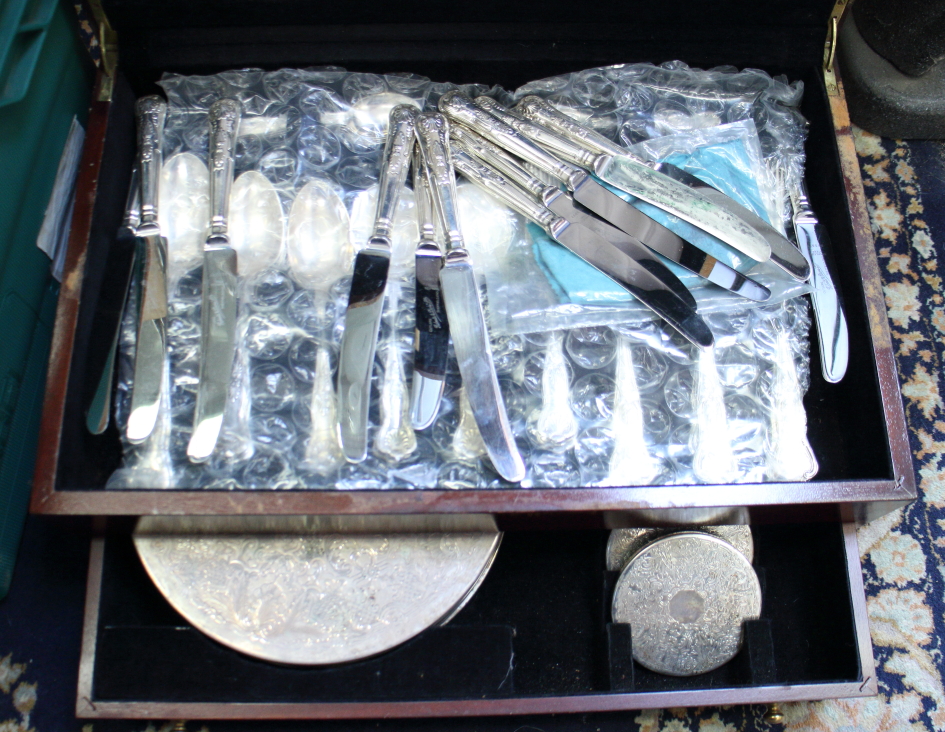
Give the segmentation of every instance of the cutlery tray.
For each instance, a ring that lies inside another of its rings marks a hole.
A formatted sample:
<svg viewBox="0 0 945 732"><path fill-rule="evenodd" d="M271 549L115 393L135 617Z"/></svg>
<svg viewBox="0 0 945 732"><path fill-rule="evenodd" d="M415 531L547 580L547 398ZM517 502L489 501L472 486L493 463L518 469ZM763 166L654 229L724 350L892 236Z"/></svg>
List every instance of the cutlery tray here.
<svg viewBox="0 0 945 732"><path fill-rule="evenodd" d="M407 15L394 19L390 10L366 3L315 12L299 3L285 3L285 20L298 26L273 25L250 3L237 3L217 25L197 4L172 3L157 20L149 4L139 1L105 6L118 32L121 62L112 83L102 77L93 102L64 281L59 303L48 377L32 507L35 512L140 515L148 513L334 513L487 512L515 520L564 522L621 515L628 509L671 510L711 507L747 507L758 520L837 519L870 520L915 498L915 484L877 263L840 83L825 83L820 67L821 40L830 4L812 1L802 6L781 2L762 17L728 2L701 9L681 1L658 7L644 4L604 4L588 10L587 24L532 25L528 13L489 5L476 8L473 24L445 9L430 23L420 3L401 10ZM812 382L806 397L808 435L821 469L813 482L700 486L539 489L375 491L286 490L105 490L104 485L121 460L121 441L114 425L97 437L85 431L85 409L97 380L90 365L108 344L92 341L92 322L99 297L119 285L104 263L120 222L134 151L133 103L137 96L158 91L154 84L162 72L203 73L250 66L270 68L336 63L352 70L414 72L441 81L495 83L511 89L525 81L608 63L660 60L679 57L695 68L727 63L756 67L805 82L802 112L809 121L807 179L814 207L830 235L829 259L841 294L850 332L850 369L841 383L829 385L820 374L816 338L811 343ZM369 24L350 24L360 8ZM678 27L679 17L690 17L692 26Z"/></svg>
<svg viewBox="0 0 945 732"><path fill-rule="evenodd" d="M81 717L221 718L238 716L276 718L361 718L578 711L804 699L873 693L872 664L854 530L850 524L822 523L757 526L754 530L755 566L763 581L762 617L746 624L742 649L734 659L712 672L692 677L663 676L643 668L628 656L626 627L608 623L614 575L604 569L605 530L507 531L490 573L468 604L445 626L428 629L407 643L371 659L329 667L291 667L256 660L218 644L190 626L155 589L140 563L128 534L116 530L94 540L89 579L78 708Z"/></svg>

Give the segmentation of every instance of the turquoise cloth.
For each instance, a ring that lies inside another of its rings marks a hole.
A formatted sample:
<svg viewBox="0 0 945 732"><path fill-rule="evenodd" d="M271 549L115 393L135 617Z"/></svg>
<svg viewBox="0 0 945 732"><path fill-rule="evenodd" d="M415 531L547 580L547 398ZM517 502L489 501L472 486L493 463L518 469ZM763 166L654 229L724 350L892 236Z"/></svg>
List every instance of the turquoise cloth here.
<svg viewBox="0 0 945 732"><path fill-rule="evenodd" d="M591 304L621 303L635 299L625 289L553 240L538 226L529 223L528 229L532 237L534 256L562 303ZM699 147L691 154L672 154L664 161L674 164L719 189L766 220L768 216L757 184L750 174L751 160L743 139ZM713 236L687 222L602 181L603 185L653 219L726 264L742 271L751 268L755 263ZM691 289L705 285L703 279L664 259L668 267Z"/></svg>

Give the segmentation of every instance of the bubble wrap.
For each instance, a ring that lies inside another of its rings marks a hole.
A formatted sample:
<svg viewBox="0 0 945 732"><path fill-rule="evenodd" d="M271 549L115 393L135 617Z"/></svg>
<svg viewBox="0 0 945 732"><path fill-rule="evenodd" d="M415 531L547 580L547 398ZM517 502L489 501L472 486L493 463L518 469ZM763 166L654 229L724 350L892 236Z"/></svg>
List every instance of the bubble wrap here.
<svg viewBox="0 0 945 732"><path fill-rule="evenodd" d="M345 464L338 444L333 383L354 254L367 240L372 227L378 170L390 107L403 102L430 109L444 92L457 87L410 75L383 76L326 68L269 72L245 70L200 77L166 76L162 83L168 102L160 212L169 250L168 377L164 408L152 437L142 445L125 445L125 461L109 482L110 487L269 489L487 488L507 486L489 464L451 353L441 412L431 428L414 433L405 414L411 376L414 315L412 257L417 235L412 192L404 192L395 222L393 261L373 374L368 457L362 464ZM806 422L800 400L808 382L807 305L802 298L749 309L745 301L708 317L718 343L702 356L649 314L629 309L607 325L555 328L553 319L533 333L510 332L495 324L510 321L510 300L504 286L513 272L519 301L559 306L536 262L517 261L526 222L467 183L459 185L460 213L478 275L493 340L494 357L509 417L528 470L523 488L805 479ZM677 65L624 65L531 83L513 93L476 84L461 88L472 97L486 92L506 103L532 92L549 97L583 122L627 144L697 126L753 119L767 170L796 164L805 126L794 108L802 90L757 72L726 69L702 72ZM208 106L222 97L236 97L243 105L231 207L231 240L239 258L240 290L239 340L223 431L215 453L206 464L192 464L187 458L197 387L201 286L200 257L206 202L199 194L203 174L189 157L206 161ZM115 421L125 429L132 385L136 308L132 297L122 331ZM771 209L779 206L778 196L765 193Z"/></svg>

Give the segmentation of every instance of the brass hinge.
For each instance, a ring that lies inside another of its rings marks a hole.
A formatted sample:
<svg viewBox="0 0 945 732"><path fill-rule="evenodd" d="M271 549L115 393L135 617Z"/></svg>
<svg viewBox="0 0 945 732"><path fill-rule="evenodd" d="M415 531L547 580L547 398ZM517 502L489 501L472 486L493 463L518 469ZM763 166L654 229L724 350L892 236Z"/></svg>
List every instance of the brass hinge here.
<svg viewBox="0 0 945 732"><path fill-rule="evenodd" d="M840 22L845 11L853 0L837 0L828 19L828 29L824 49L823 66L822 70L828 95L834 96L838 94L838 88L836 75L834 67Z"/></svg>
<svg viewBox="0 0 945 732"><path fill-rule="evenodd" d="M111 25L105 13L100 0L88 0L97 28L101 59L100 66L103 73L102 82L99 90L98 101L111 101L113 92L115 75L118 59L118 43L117 34Z"/></svg>

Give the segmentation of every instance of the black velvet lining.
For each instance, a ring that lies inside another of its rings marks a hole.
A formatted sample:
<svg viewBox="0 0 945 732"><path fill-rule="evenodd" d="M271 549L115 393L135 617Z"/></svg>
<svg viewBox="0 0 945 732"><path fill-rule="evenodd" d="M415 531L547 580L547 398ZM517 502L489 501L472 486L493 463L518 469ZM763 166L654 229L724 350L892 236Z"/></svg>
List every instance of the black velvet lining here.
<svg viewBox="0 0 945 732"><path fill-rule="evenodd" d="M446 626L428 630L405 645L370 660L332 667L284 667L253 659L214 642L191 627L155 589L138 561L131 540L122 534L107 537L95 662L93 701L280 702L333 702L522 697L526 696L599 694L625 690L647 691L748 686L764 683L805 684L859 680L860 674L841 532L836 523L755 527L756 567L765 578L762 619L746 626L746 644L732 662L710 673L686 678L662 676L632 663L619 680L614 672L616 626L608 624L609 593L601 591L610 578L603 565L606 532L507 532L492 570L470 603Z"/></svg>
<svg viewBox="0 0 945 732"><path fill-rule="evenodd" d="M121 219L134 143L132 108L134 96L159 90L154 84L162 72L203 73L252 66L271 68L332 64L373 72L412 71L439 81L480 82L513 88L526 81L605 64L682 59L696 68L723 64L759 68L805 81L803 112L811 123L808 147L808 180L815 209L830 232L832 243L826 253L842 291L850 334L850 368L842 383L830 386L821 377L816 339L812 337L812 383L806 399L809 436L820 465L818 481L891 480L893 476L877 374L870 349L870 332L829 109L818 67L831 0L777 0L762 5L730 0L709 3L632 1L585 4L576 9L573 3L531 4L494 0L469 4L434 3L430 0L391 3L359 2L328 4L294 0L244 0L223 4L176 0L158 4L143 0L109 0L105 9L119 33L121 68L110 119L89 248L60 449L56 490L102 488L122 456L119 436L114 427L95 439L84 430L85 408L98 376L85 368L89 355L103 346L88 343L94 307L101 289L119 287L117 276L104 270L107 252Z"/></svg>

